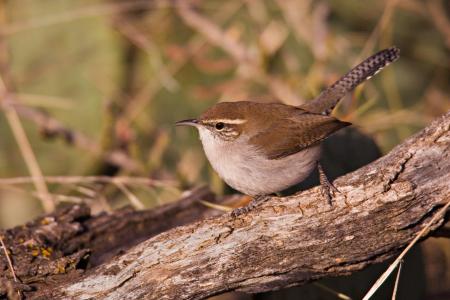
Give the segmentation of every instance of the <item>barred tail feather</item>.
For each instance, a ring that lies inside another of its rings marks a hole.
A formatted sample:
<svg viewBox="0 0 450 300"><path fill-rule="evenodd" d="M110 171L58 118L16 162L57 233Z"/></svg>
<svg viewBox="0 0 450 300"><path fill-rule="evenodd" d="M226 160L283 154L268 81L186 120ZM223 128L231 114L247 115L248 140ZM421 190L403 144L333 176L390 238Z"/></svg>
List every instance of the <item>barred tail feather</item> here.
<svg viewBox="0 0 450 300"><path fill-rule="evenodd" d="M385 49L371 56L355 67L333 84L321 93L318 97L302 106L304 109L314 113L330 114L333 109L341 98L361 83L369 79L380 71L385 67L399 58L400 50L396 47L390 47L392 48Z"/></svg>

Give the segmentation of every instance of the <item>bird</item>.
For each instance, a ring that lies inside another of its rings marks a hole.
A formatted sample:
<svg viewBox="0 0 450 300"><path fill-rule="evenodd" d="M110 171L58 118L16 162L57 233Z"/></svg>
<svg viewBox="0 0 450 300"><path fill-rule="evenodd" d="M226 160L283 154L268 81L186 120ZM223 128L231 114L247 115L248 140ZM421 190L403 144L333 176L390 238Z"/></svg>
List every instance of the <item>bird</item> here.
<svg viewBox="0 0 450 300"><path fill-rule="evenodd" d="M395 46L380 51L364 60L327 88L314 99L298 107L281 103L265 103L250 101L220 102L209 108L197 118L178 121L176 126L191 126L197 129L206 156L213 168L226 183L236 190L253 197L252 201L246 206L233 210L232 215L236 217L251 210L258 205L270 198L269 195L278 193L302 181L317 167L323 193L331 205L332 195L338 191L327 178L320 163L321 149L321 142L335 132L352 124L330 116L333 110L341 98L361 83L369 79L385 67L399 58L400 50Z"/></svg>

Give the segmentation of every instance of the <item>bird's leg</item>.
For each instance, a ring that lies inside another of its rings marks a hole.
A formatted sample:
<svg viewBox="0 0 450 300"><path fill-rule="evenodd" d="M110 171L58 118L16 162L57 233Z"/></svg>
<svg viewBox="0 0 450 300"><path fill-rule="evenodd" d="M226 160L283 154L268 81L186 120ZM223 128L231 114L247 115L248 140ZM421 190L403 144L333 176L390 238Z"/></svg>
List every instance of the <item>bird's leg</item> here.
<svg viewBox="0 0 450 300"><path fill-rule="evenodd" d="M339 193L339 191L328 179L320 163L318 161L317 166L319 173L319 178L321 186L322 191L322 195L326 198L330 206L332 205L332 197L335 196L335 193Z"/></svg>
<svg viewBox="0 0 450 300"><path fill-rule="evenodd" d="M236 217L240 215L244 214L252 210L259 205L270 199L270 196L268 195L258 195L253 198L250 203L245 206L234 209L231 213L232 218L233 217Z"/></svg>

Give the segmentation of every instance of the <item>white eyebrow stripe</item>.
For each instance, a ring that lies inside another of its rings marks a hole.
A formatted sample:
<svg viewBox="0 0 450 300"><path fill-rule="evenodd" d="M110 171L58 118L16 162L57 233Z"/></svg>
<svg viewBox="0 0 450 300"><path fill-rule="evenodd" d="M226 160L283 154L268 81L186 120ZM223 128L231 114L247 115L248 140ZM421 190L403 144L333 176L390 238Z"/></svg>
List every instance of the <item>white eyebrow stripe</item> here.
<svg viewBox="0 0 450 300"><path fill-rule="evenodd" d="M204 122L209 123L216 123L221 122L227 124L242 124L247 122L247 120L243 119L210 119L208 120L204 120Z"/></svg>

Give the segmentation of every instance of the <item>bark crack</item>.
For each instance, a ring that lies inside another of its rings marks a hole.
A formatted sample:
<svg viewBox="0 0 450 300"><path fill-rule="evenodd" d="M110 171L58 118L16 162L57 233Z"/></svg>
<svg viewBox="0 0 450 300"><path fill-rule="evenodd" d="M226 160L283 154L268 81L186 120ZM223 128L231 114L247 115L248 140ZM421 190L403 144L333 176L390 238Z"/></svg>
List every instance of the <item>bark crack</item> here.
<svg viewBox="0 0 450 300"><path fill-rule="evenodd" d="M383 193L388 192L391 188L392 184L397 180L404 170L407 163L410 161L414 154L412 151L408 151L389 172L390 174L386 175L384 179L386 181L384 185L383 186Z"/></svg>

